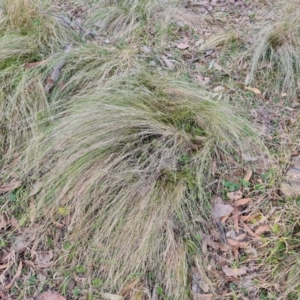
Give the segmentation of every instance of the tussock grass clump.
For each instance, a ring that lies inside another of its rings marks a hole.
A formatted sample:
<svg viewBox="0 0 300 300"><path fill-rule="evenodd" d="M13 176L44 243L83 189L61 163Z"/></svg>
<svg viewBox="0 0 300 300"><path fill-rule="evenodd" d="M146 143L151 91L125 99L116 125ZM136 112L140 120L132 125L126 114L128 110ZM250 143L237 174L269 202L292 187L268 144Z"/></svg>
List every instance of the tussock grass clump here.
<svg viewBox="0 0 300 300"><path fill-rule="evenodd" d="M105 0L101 0L93 8L94 12L87 22L86 27L95 26L99 32L106 35L108 34L118 38L130 38L147 35L151 32L154 35L162 36L168 33L170 36L170 26L175 25L179 28L185 26L195 31L199 30L199 28L205 21L198 15L186 9L181 1L173 0L166 0L162 1L154 0L144 0L140 1L136 0L117 1Z"/></svg>
<svg viewBox="0 0 300 300"><path fill-rule="evenodd" d="M299 34L300 30L300 20L299 22L300 12L298 1L292 1L279 6L278 12L280 17L276 14L276 20L271 21L262 27L253 37L253 43L249 52L252 57L250 77L250 83L255 78L259 78L259 72L266 72L261 68L267 66L267 72L275 72L275 85L278 92L285 92L291 97L295 96L297 89L297 81L299 80L300 62L300 38Z"/></svg>
<svg viewBox="0 0 300 300"><path fill-rule="evenodd" d="M41 110L45 110L48 105L49 100L44 88L45 83L44 81L49 72L43 73L41 69L27 69L24 64L40 61L47 59L69 42L71 36L65 28L63 28L59 22L49 15L44 14L39 8L43 8L42 2L36 1L21 0L11 1L2 0L0 3L0 41L1 45L0 56L0 151L8 157L14 152L19 152L19 146L27 142L31 134L37 114Z"/></svg>
<svg viewBox="0 0 300 300"><path fill-rule="evenodd" d="M249 135L250 130L246 123L233 114L227 104L212 101L207 94L189 83L176 80L169 77L140 73L128 76L115 76L98 87L90 87L68 99L68 108L63 107L63 117L59 112L54 116L55 122L43 129L39 137L31 142L24 164L24 171L39 175L43 188L36 200L37 218L43 220L42 239L51 223L67 224L64 240L73 245L68 250L64 249L68 263L72 266L72 257L82 260L82 264L90 267L89 272L102 279L104 288L117 291L124 282L130 281L133 277L146 278L147 274L163 287L165 295L175 299L188 299L188 268L193 258L186 256L192 249L198 249L196 235L203 231L210 214L210 206L203 187L208 183L211 158L215 155L239 155L239 146Z"/></svg>

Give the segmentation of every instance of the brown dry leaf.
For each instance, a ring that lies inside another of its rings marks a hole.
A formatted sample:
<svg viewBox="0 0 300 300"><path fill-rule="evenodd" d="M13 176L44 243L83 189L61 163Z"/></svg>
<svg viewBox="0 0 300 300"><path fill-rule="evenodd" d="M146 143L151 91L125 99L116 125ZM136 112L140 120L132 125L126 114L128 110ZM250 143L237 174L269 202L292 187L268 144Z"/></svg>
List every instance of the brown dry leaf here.
<svg viewBox="0 0 300 300"><path fill-rule="evenodd" d="M241 248L247 248L247 243L243 242L239 242L239 241L228 238L227 237L227 241L229 245L234 247Z"/></svg>
<svg viewBox="0 0 300 300"><path fill-rule="evenodd" d="M220 220L223 225L227 220L228 220L229 216L224 216L223 218L222 216Z"/></svg>
<svg viewBox="0 0 300 300"><path fill-rule="evenodd" d="M121 295L124 296L131 290L136 286L139 281L138 277L137 279L136 279L122 288L120 292Z"/></svg>
<svg viewBox="0 0 300 300"><path fill-rule="evenodd" d="M187 42L184 42L177 44L176 47L181 50L184 50L189 48L189 44Z"/></svg>
<svg viewBox="0 0 300 300"><path fill-rule="evenodd" d="M6 269L10 267L12 265L8 263L7 264L1 265L0 266L0 271L2 269Z"/></svg>
<svg viewBox="0 0 300 300"><path fill-rule="evenodd" d="M35 296L35 300L65 300L67 299L58 293L59 292L49 290L49 291L44 292L40 294L36 297Z"/></svg>
<svg viewBox="0 0 300 300"><path fill-rule="evenodd" d="M9 284L4 287L4 289L10 289L14 283L16 279L18 279L20 277L22 269L22 261L20 261L18 268L16 273Z"/></svg>
<svg viewBox="0 0 300 300"><path fill-rule="evenodd" d="M214 299L213 294L195 294L194 292L193 296L194 294L194 299L197 300L212 300Z"/></svg>
<svg viewBox="0 0 300 300"><path fill-rule="evenodd" d="M38 251L36 254L36 263L40 268L44 267L48 267L54 255L52 251L51 250L49 251Z"/></svg>
<svg viewBox="0 0 300 300"><path fill-rule="evenodd" d="M225 90L225 87L221 86L216 86L218 87L215 87L213 91L216 92L220 92Z"/></svg>
<svg viewBox="0 0 300 300"><path fill-rule="evenodd" d="M228 192L227 195L231 201L236 201L242 198L242 193L241 191L238 191L234 192Z"/></svg>
<svg viewBox="0 0 300 300"><path fill-rule="evenodd" d="M248 169L246 174L244 178L242 178L246 181L249 181L251 178L253 174L252 170L250 169Z"/></svg>
<svg viewBox="0 0 300 300"><path fill-rule="evenodd" d="M237 241L241 241L244 240L247 235L244 233L242 234L241 234L235 237L236 242Z"/></svg>
<svg viewBox="0 0 300 300"><path fill-rule="evenodd" d="M245 86L245 89L251 91L256 94L259 95L261 95L261 91L259 89L252 87L247 86L246 88Z"/></svg>
<svg viewBox="0 0 300 300"><path fill-rule="evenodd" d="M174 64L164 55L162 55L162 58L164 62L169 69L173 69L174 68Z"/></svg>
<svg viewBox="0 0 300 300"><path fill-rule="evenodd" d="M239 200L238 200L234 202L233 201L233 205L238 207L239 206L245 205L251 201L253 199L251 198L244 198Z"/></svg>
<svg viewBox="0 0 300 300"><path fill-rule="evenodd" d="M256 218L261 216L261 214L259 213L254 213L256 214L245 216L240 216L240 220L247 222L248 222Z"/></svg>
<svg viewBox="0 0 300 300"><path fill-rule="evenodd" d="M113 300L122 300L124 299L123 296L121 296L114 294L106 293L102 293L101 295L104 299Z"/></svg>
<svg viewBox="0 0 300 300"><path fill-rule="evenodd" d="M234 259L238 259L239 257L239 253L238 248L235 247L234 246L232 250L233 252Z"/></svg>
<svg viewBox="0 0 300 300"><path fill-rule="evenodd" d="M214 217L218 219L224 217L228 216L233 212L234 208L231 205L227 204L217 203L214 205L213 212Z"/></svg>
<svg viewBox="0 0 300 300"><path fill-rule="evenodd" d="M223 266L222 268L223 272L227 275L225 276L232 277L237 277L243 275L245 275L247 272L248 268L245 266L244 266L240 268L236 268L232 269L227 266Z"/></svg>
<svg viewBox="0 0 300 300"><path fill-rule="evenodd" d="M255 234L259 235L266 232L270 232L271 231L269 227L270 226L264 225L266 226L262 226L258 227L255 231Z"/></svg>
<svg viewBox="0 0 300 300"><path fill-rule="evenodd" d="M29 69L31 68L35 68L43 65L48 62L50 58L48 58L48 59L37 62L30 63L26 63L24 66L24 67Z"/></svg>
<svg viewBox="0 0 300 300"><path fill-rule="evenodd" d="M17 181L15 182L11 182L7 184L0 187L0 193L3 193L10 192L18 188L22 185L22 182L21 181Z"/></svg>
<svg viewBox="0 0 300 300"><path fill-rule="evenodd" d="M7 221L6 221L3 215L0 215L0 231L3 227L4 228L11 223Z"/></svg>
<svg viewBox="0 0 300 300"><path fill-rule="evenodd" d="M245 230L253 237L258 238L256 239L260 239L259 235L255 234L251 229L249 226L244 223L243 225Z"/></svg>

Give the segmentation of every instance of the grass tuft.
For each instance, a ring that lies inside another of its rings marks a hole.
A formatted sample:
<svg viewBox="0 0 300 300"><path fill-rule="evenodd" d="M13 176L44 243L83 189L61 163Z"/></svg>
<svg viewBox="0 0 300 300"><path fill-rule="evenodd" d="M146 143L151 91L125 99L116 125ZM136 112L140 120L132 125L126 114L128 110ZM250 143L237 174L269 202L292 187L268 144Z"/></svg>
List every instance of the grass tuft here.
<svg viewBox="0 0 300 300"><path fill-rule="evenodd" d="M92 266L91 272L102 279L104 288L116 291L134 276L145 279L148 274L153 274L155 283L163 284L164 294L173 299L188 299L188 271L191 260L187 256L198 242L194 235L203 232L210 215L210 207L204 186L210 176L210 160L216 153L226 155L240 155L240 147L251 131L246 123L233 114L229 106L220 102L211 101L207 93L189 83L176 80L166 75L161 76L139 73L134 75L115 76L98 87L92 87L68 99L68 107L63 106L63 119L60 108L56 107L57 114L51 117L51 124L42 129L40 137L31 141L24 164L25 173L39 174L44 187L36 200L37 220L43 220L42 233L52 222L66 224L65 240L72 243L72 248L63 251L70 257L80 257L84 266ZM99 273L100 265L103 272Z"/></svg>
<svg viewBox="0 0 300 300"><path fill-rule="evenodd" d="M299 20L300 12L298 5L293 1L279 7L278 10L282 16L269 22L252 37L253 43L248 52L252 57L251 68L249 80L249 84L255 78L259 78L259 72L265 72L263 68L267 68L266 72L275 72L275 82L274 84L279 93L287 93L291 98L295 96L298 89L297 83L300 66L300 38L299 36L300 24Z"/></svg>

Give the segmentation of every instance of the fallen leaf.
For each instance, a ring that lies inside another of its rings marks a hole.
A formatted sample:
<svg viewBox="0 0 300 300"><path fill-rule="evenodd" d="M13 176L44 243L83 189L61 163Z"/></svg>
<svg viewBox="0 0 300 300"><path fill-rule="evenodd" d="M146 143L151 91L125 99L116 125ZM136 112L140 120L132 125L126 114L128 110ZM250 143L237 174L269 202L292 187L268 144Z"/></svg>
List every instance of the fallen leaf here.
<svg viewBox="0 0 300 300"><path fill-rule="evenodd" d="M11 182L7 184L0 187L0 193L3 193L10 192L18 188L22 185L22 182L21 181L17 181L15 182Z"/></svg>
<svg viewBox="0 0 300 300"><path fill-rule="evenodd" d="M104 299L113 300L122 300L125 299L121 296L114 294L107 293L103 293L101 294Z"/></svg>
<svg viewBox="0 0 300 300"><path fill-rule="evenodd" d="M244 178L245 181L249 181L251 178L253 173L251 169L248 169L248 170Z"/></svg>
<svg viewBox="0 0 300 300"><path fill-rule="evenodd" d="M256 94L260 95L261 93L262 92L258 89L253 87L246 86L245 89L251 91Z"/></svg>
<svg viewBox="0 0 300 300"><path fill-rule="evenodd" d="M234 202L233 201L233 205L238 207L239 206L245 205L251 201L253 199L251 198L244 198L239 200L238 200Z"/></svg>
<svg viewBox="0 0 300 300"><path fill-rule="evenodd" d="M14 283L16 279L18 279L20 277L22 269L22 261L20 261L18 268L15 275L14 276L9 284L4 287L4 289L10 289Z"/></svg>
<svg viewBox="0 0 300 300"><path fill-rule="evenodd" d="M239 257L239 252L238 248L234 247L233 246L233 250L232 248L234 259L238 259Z"/></svg>
<svg viewBox="0 0 300 300"><path fill-rule="evenodd" d="M261 213L254 213L256 214L245 216L240 216L240 220L247 222L248 222L256 218L261 216Z"/></svg>
<svg viewBox="0 0 300 300"><path fill-rule="evenodd" d="M221 86L216 86L218 87L215 87L213 91L216 92L220 92L225 90L225 87Z"/></svg>
<svg viewBox="0 0 300 300"><path fill-rule="evenodd" d="M251 229L249 226L244 223L243 225L245 230L253 237L258 238L256 239L260 239L259 235L255 234Z"/></svg>
<svg viewBox="0 0 300 300"><path fill-rule="evenodd" d="M235 192L229 192L227 193L227 197L232 201L236 201L242 198L242 193L241 191L237 191Z"/></svg>
<svg viewBox="0 0 300 300"><path fill-rule="evenodd" d="M189 44L185 42L181 43L180 43L176 45L177 48L181 50L185 50L185 49L189 48Z"/></svg>
<svg viewBox="0 0 300 300"><path fill-rule="evenodd" d="M174 68L174 64L164 55L162 55L162 58L166 65L169 69L173 69Z"/></svg>
<svg viewBox="0 0 300 300"><path fill-rule="evenodd" d="M232 212L234 208L231 205L227 204L216 203L214 206L213 211L213 216L214 214L215 218L219 218L218 219L222 217L229 216Z"/></svg>
<svg viewBox="0 0 300 300"><path fill-rule="evenodd" d="M223 272L227 275L225 276L232 277L237 277L243 275L245 275L247 272L248 268L245 266L244 266L240 268L236 268L232 269L227 266L223 266L222 268Z"/></svg>
<svg viewBox="0 0 300 300"><path fill-rule="evenodd" d="M124 296L131 290L134 288L139 281L138 277L137 279L136 279L122 288L120 292L121 295Z"/></svg>
<svg viewBox="0 0 300 300"><path fill-rule="evenodd" d="M43 265L49 263L52 259L54 255L52 251L51 250L49 251L38 251L36 254L36 264L41 265Z"/></svg>
<svg viewBox="0 0 300 300"><path fill-rule="evenodd" d="M228 238L227 237L227 241L229 245L234 247L241 248L247 248L247 243L243 242L239 242L239 241Z"/></svg>
<svg viewBox="0 0 300 300"><path fill-rule="evenodd" d="M235 237L236 242L237 241L241 241L247 236L244 232L243 234L241 234Z"/></svg>
<svg viewBox="0 0 300 300"><path fill-rule="evenodd" d="M29 69L38 67L43 65L49 61L49 57L48 59L37 62L30 63L26 63L24 66L24 67Z"/></svg>
<svg viewBox="0 0 300 300"><path fill-rule="evenodd" d="M4 228L8 225L9 225L10 222L6 221L3 215L0 215L0 229Z"/></svg>
<svg viewBox="0 0 300 300"><path fill-rule="evenodd" d="M3 269L7 269L12 265L8 263L7 264L1 265L0 266L0 270Z"/></svg>
<svg viewBox="0 0 300 300"><path fill-rule="evenodd" d="M49 291L44 292L35 297L35 300L65 300L67 299L58 293L59 292L49 290Z"/></svg>
<svg viewBox="0 0 300 300"><path fill-rule="evenodd" d="M270 226L264 225L266 226L262 226L258 227L255 231L255 234L259 235L266 232L270 232L271 231L269 227Z"/></svg>

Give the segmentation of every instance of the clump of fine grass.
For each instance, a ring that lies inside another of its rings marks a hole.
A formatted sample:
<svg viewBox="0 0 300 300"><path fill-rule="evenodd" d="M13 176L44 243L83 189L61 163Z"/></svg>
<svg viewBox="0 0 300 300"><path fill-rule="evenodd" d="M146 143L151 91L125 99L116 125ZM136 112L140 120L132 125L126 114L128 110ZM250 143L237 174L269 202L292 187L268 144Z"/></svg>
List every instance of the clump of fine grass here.
<svg viewBox="0 0 300 300"><path fill-rule="evenodd" d="M93 265L89 272L103 281L103 288L117 292L124 283L136 276L144 280L150 273L154 281L162 285L166 296L175 299L189 299L188 270L192 258L187 258L192 243L197 250L195 235L204 231L205 222L209 221L210 207L203 187L208 183L210 159L217 153L225 155L239 154L240 145L251 132L247 124L232 113L228 105L212 101L207 94L189 83L176 80L166 75L161 76L140 73L128 76L115 76L98 87L87 88L67 100L67 108L63 105L63 115L56 106L56 115L52 117L52 124L41 129L40 136L32 140L23 166L26 174L39 174L39 179L44 185L36 201L37 221L43 220L41 239L45 238L46 229L54 223L66 224L67 228L63 239L72 246L64 251L65 263L72 265L72 257L76 257L85 266Z"/></svg>
<svg viewBox="0 0 300 300"><path fill-rule="evenodd" d="M279 7L278 12L281 16L276 15L276 20L273 20L263 26L253 37L253 43L248 52L252 57L251 68L249 80L250 84L255 78L259 78L259 72L265 72L262 67L267 67L267 72L276 73L274 85L278 93L287 93L289 97L294 97L298 89L297 82L299 78L300 62L300 36L299 38L300 24L299 20L300 12L298 2L292 1Z"/></svg>
<svg viewBox="0 0 300 300"><path fill-rule="evenodd" d="M177 26L178 28L185 26L197 32L199 28L205 21L198 15L187 10L181 1L173 0L166 0L162 1L154 0L144 0L140 1L134 0L119 1L105 0L100 0L93 8L93 13L85 25L88 27L95 26L99 34L112 36L116 38L127 38L131 39L134 37L149 35L149 31L153 35L162 37L168 30L172 24Z"/></svg>

